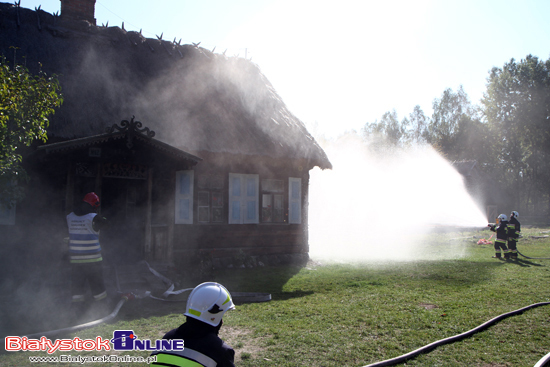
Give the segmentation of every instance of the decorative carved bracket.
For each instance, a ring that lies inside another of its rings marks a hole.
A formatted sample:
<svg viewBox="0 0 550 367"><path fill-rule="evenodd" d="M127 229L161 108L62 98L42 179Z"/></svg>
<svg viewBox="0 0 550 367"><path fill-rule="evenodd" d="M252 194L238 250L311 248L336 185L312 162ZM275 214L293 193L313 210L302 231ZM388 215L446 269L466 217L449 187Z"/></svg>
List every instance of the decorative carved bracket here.
<svg viewBox="0 0 550 367"><path fill-rule="evenodd" d="M142 128L142 123L138 121L135 121L135 116L132 116L131 121L123 120L121 121L120 126L114 124L110 127L106 128L106 132L110 134L116 131L125 132L127 137L127 146L130 150L133 146L133 140L134 136L141 135L151 138L155 137L155 132L146 127Z"/></svg>

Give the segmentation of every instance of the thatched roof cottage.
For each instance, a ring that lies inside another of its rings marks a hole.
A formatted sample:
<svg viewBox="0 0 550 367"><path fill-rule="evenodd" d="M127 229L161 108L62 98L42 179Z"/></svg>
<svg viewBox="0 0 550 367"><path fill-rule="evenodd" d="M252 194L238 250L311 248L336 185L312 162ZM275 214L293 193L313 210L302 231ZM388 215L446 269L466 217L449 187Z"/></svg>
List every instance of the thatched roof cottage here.
<svg viewBox="0 0 550 367"><path fill-rule="evenodd" d="M145 259L180 264L206 257L223 266L237 257L280 261L308 256L307 222L309 170L316 166L325 169L332 168L327 156L299 119L290 112L257 65L246 59L211 52L201 47L145 37L118 27L95 26L94 0L61 0L61 16L0 2L0 52L11 62L24 63L34 73L41 67L48 75L57 74L65 102L51 119L46 144L36 146L24 160L31 177L25 200L1 219L0 236L9 239L5 246L17 246L21 243L39 243L43 253L61 244L66 234L64 217L87 191L96 191L102 199L102 214L111 220L111 228L101 235L113 258Z"/></svg>

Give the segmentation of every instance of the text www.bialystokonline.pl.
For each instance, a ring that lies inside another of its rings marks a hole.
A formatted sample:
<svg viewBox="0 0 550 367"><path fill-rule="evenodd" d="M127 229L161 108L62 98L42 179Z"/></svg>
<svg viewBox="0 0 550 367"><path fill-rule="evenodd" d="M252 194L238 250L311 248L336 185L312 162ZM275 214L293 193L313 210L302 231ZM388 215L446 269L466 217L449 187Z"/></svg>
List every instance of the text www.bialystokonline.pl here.
<svg viewBox="0 0 550 367"><path fill-rule="evenodd" d="M122 356L118 355L89 356L81 356L62 355L58 356L48 356L44 357L38 356L29 356L29 361L33 363L78 363L82 364L87 363L99 363L112 362L125 363L123 362L132 363L145 363L149 364L155 362L158 357L154 356L145 357L139 356L132 356L126 355Z"/></svg>

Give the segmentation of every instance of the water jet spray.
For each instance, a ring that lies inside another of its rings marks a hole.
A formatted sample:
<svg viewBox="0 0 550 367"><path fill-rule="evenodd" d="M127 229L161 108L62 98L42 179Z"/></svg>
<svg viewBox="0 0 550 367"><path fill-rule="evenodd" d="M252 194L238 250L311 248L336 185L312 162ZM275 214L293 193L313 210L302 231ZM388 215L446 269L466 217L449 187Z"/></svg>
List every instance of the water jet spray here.
<svg viewBox="0 0 550 367"><path fill-rule="evenodd" d="M310 257L321 260L360 261L384 260L399 261L458 258L464 256L465 247L450 245L435 254L431 254L426 243L426 234L445 230L464 231L484 228L486 219L465 188L462 176L430 146L412 146L408 148L397 148L382 154L373 153L368 144L356 134L348 134L332 141L319 140L334 167L332 171L312 170L311 175L309 201L309 221Z"/></svg>

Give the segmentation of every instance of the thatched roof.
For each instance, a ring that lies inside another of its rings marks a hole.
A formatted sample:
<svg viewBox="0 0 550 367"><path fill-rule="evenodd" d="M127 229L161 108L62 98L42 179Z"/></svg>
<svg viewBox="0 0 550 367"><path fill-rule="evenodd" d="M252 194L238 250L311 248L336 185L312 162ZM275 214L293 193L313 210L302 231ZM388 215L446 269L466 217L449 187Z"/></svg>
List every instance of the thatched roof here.
<svg viewBox="0 0 550 367"><path fill-rule="evenodd" d="M311 167L332 168L328 158L300 120L292 114L257 66L249 60L217 54L193 45L179 45L173 42L144 38L139 32L128 32L117 27L96 27L84 21L70 23L41 10L35 11L0 2L0 53L12 62L25 63L31 71L37 71L39 62L47 74L57 74L61 83L64 103L52 118L48 134L53 141L82 138L103 133L107 127L133 116L155 132L157 139L185 151L226 153L308 160Z"/></svg>

